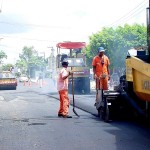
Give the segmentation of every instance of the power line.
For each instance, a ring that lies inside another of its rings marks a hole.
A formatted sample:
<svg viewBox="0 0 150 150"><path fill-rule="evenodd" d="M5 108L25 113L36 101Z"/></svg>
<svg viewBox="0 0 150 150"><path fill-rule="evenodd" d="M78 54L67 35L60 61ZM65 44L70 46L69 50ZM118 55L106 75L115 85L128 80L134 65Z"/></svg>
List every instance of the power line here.
<svg viewBox="0 0 150 150"><path fill-rule="evenodd" d="M125 18L131 15L137 11L138 10L139 10L138 6L139 7L140 6L140 10L142 8L146 8L140 5L143 4L144 2L144 5L145 5L144 1L145 3L145 1L146 0L142 1L142 3L139 4L133 9L126 14L124 16L117 20L113 23L110 25L117 24L117 22L119 22Z"/></svg>
<svg viewBox="0 0 150 150"><path fill-rule="evenodd" d="M14 37L10 36L2 35L3 38L10 38L17 39L26 40L35 41L48 42L53 42L54 43L59 41L53 41L44 39L40 39L28 38L22 37L12 36Z"/></svg>
<svg viewBox="0 0 150 150"><path fill-rule="evenodd" d="M18 23L14 23L2 21L0 21L0 24L5 24L12 25L16 26L16 25L21 27L25 27L26 25L26 27L39 28L57 28L60 29L58 28L63 29L68 29L71 27L59 26L52 26L44 25L32 24L28 24Z"/></svg>
<svg viewBox="0 0 150 150"><path fill-rule="evenodd" d="M133 10L131 11L127 14L119 19L110 25L113 26L114 26L122 22L124 22L132 18L140 13L144 10L146 10L146 8L145 3L144 5L137 9L138 10Z"/></svg>
<svg viewBox="0 0 150 150"><path fill-rule="evenodd" d="M113 25L111 26L114 26L118 24L120 24L124 22L126 22L136 16L140 14L141 12L146 11L145 6L144 9L139 10L136 12L135 12L129 16L128 16L122 20L120 22Z"/></svg>
<svg viewBox="0 0 150 150"><path fill-rule="evenodd" d="M126 18L124 21L121 22L124 22L127 21L140 14L142 12L147 10L145 8L141 10L140 10L137 12L133 14ZM145 17L145 18L147 18ZM146 15L145 15L146 16Z"/></svg>
<svg viewBox="0 0 150 150"><path fill-rule="evenodd" d="M120 23L128 20L136 16L142 12L142 11L146 10L146 5L148 4L145 0L143 1L139 4L133 9L126 14L124 16L117 20L113 23L108 26L112 26L111 27L116 25Z"/></svg>

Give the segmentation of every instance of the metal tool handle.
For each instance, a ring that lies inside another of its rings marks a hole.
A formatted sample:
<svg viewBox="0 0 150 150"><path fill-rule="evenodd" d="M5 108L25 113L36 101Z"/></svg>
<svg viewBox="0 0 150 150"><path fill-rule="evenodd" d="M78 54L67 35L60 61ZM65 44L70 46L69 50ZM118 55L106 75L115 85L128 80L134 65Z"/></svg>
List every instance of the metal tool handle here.
<svg viewBox="0 0 150 150"><path fill-rule="evenodd" d="M72 90L73 102L73 111L76 116L80 117L76 111L75 110L75 105L74 92L74 84L73 77L73 73L71 73L72 81Z"/></svg>

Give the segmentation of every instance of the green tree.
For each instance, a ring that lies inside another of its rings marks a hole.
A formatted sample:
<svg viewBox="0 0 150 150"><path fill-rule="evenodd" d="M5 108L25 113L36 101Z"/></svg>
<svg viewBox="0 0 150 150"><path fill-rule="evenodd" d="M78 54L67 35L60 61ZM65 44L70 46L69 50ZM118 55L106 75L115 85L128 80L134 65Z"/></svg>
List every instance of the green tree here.
<svg viewBox="0 0 150 150"><path fill-rule="evenodd" d="M2 61L5 57L7 60L7 56L5 52L1 50L0 53L0 63L2 63Z"/></svg>
<svg viewBox="0 0 150 150"><path fill-rule="evenodd" d="M11 68L14 68L14 65L12 64L3 64L2 69L4 71L10 71Z"/></svg>
<svg viewBox="0 0 150 150"><path fill-rule="evenodd" d="M19 69L20 67L21 73L26 74L30 76L31 74L31 70L32 72L33 68L37 68L35 69L40 70L42 71L43 67L44 69L46 65L45 59L43 57L39 56L38 57L38 52L33 48L35 47L29 47L25 46L22 50L22 52L19 56L20 59L17 61L16 65Z"/></svg>
<svg viewBox="0 0 150 150"><path fill-rule="evenodd" d="M143 25L136 24L132 25L125 24L123 27L119 26L118 27L114 29L112 28L107 28L105 27L100 31L94 34L89 37L89 43L87 47L86 48L86 52L88 63L89 66L92 67L91 65L93 57L96 55L97 55L97 49L99 46L103 46L106 50L105 54L109 57L111 64L110 69L111 67L111 70L125 67L125 60L127 53L128 50L134 47L139 46L145 46L146 44L147 38L146 27Z"/></svg>

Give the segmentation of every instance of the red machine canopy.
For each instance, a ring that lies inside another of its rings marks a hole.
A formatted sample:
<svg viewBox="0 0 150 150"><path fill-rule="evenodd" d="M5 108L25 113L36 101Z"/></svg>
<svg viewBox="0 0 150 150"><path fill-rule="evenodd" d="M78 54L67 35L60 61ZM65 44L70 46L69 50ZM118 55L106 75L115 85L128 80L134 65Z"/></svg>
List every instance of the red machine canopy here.
<svg viewBox="0 0 150 150"><path fill-rule="evenodd" d="M85 42L61 42L63 43L59 43L55 46L62 49L76 49L83 48L87 45L86 44Z"/></svg>

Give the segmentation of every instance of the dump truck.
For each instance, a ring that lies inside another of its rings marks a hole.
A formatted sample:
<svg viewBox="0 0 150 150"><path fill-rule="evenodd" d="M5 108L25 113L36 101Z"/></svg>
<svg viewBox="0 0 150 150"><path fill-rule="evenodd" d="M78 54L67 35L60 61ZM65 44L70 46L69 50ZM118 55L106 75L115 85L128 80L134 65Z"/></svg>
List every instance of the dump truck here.
<svg viewBox="0 0 150 150"><path fill-rule="evenodd" d="M90 93L90 69L86 64L86 58L85 54L82 53L82 49L85 48L86 44L85 42L74 42L66 41L68 42L63 42L57 43L56 47L57 47L56 65L57 70L59 70L62 66L61 67L61 62L65 59L69 61L68 69L73 72L74 88L74 93L77 94L86 94ZM72 86L71 77L69 77L69 81L68 90L69 93L72 93Z"/></svg>

